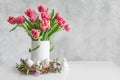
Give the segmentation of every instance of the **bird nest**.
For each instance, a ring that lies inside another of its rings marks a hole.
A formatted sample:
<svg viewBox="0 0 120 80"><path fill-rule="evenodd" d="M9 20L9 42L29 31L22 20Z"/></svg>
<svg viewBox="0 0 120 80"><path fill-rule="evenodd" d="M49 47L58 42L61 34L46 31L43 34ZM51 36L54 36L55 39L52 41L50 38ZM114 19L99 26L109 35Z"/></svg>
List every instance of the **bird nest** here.
<svg viewBox="0 0 120 80"><path fill-rule="evenodd" d="M42 62L37 63L33 65L30 67L29 67L27 63L26 65L26 60L24 59L20 59L21 63L22 64L16 64L16 67L20 72L28 75L28 74L32 74L36 75L50 73L61 73L62 69L63 70L60 62L57 61L57 59L53 59L53 60L49 62L49 66L45 67L44 67Z"/></svg>

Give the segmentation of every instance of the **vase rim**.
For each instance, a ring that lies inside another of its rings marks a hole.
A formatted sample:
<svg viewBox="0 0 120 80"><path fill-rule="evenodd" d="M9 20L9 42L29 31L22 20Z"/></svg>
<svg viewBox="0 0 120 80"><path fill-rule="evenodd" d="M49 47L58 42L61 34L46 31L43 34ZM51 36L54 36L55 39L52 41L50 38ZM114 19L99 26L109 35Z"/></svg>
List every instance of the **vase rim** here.
<svg viewBox="0 0 120 80"><path fill-rule="evenodd" d="M45 40L43 41L39 41L42 42L49 42L51 40ZM37 41L31 41L34 42L39 42Z"/></svg>

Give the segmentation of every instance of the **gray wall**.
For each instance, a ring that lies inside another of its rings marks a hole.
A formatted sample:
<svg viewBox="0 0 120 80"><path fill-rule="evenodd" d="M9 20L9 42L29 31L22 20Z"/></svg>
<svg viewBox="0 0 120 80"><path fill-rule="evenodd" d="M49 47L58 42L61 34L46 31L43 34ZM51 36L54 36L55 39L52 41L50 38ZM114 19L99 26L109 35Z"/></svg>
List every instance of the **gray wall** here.
<svg viewBox="0 0 120 80"><path fill-rule="evenodd" d="M17 16L25 13L23 12L30 7L36 10L37 12L37 6L41 4L46 5L50 10L54 8L56 12L57 11L61 12L61 13L66 19L70 24L72 29L70 33L64 32L64 31L57 34L52 38L54 38L56 42L56 46L55 50L52 54L52 57L65 57L69 60L108 60L118 62L120 61L120 0L0 0L0 62L4 63L5 61L7 62L12 61L10 62L15 62L19 60L19 58L29 58L30 56L30 52L29 54L28 49L31 45L31 41L30 38L26 35L24 31L20 29L17 29L16 31L9 33L10 28L12 28L12 26L8 24L6 20L8 16L13 15Z"/></svg>

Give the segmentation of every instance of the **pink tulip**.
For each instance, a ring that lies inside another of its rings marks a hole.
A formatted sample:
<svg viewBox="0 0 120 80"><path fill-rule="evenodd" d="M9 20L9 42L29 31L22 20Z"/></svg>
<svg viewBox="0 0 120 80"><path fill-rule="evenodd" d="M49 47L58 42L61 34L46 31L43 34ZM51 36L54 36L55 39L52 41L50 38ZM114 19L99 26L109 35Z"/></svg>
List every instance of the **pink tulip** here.
<svg viewBox="0 0 120 80"><path fill-rule="evenodd" d="M29 9L26 10L25 14L29 17L31 17L31 15L35 14L35 11L29 8Z"/></svg>
<svg viewBox="0 0 120 80"><path fill-rule="evenodd" d="M45 31L46 31L50 30L51 26L50 28L50 21L45 20L41 22L43 23L40 24L40 28Z"/></svg>
<svg viewBox="0 0 120 80"><path fill-rule="evenodd" d="M59 13L56 14L56 18L59 22L62 18L63 19L62 15Z"/></svg>
<svg viewBox="0 0 120 80"><path fill-rule="evenodd" d="M25 22L25 18L22 16L18 16L16 19L16 23L19 24L23 24Z"/></svg>
<svg viewBox="0 0 120 80"><path fill-rule="evenodd" d="M39 38L40 34L40 30L36 29L32 29L31 32L32 36L35 40Z"/></svg>
<svg viewBox="0 0 120 80"><path fill-rule="evenodd" d="M58 25L62 27L65 26L65 20L64 19L60 19L62 20L58 21Z"/></svg>
<svg viewBox="0 0 120 80"><path fill-rule="evenodd" d="M42 19L45 20L50 20L51 16L49 12L43 12L41 15Z"/></svg>
<svg viewBox="0 0 120 80"><path fill-rule="evenodd" d="M56 18L58 22L58 25L62 27L65 26L65 21L61 14L57 13Z"/></svg>
<svg viewBox="0 0 120 80"><path fill-rule="evenodd" d="M11 24L16 24L16 20L15 17L11 16L10 15L9 19L6 20Z"/></svg>
<svg viewBox="0 0 120 80"><path fill-rule="evenodd" d="M29 20L34 23L36 22L38 18L38 14L33 14L33 16L32 14L30 18L29 16Z"/></svg>
<svg viewBox="0 0 120 80"><path fill-rule="evenodd" d="M66 24L65 27L64 27L67 32L70 32L70 28L69 24Z"/></svg>
<svg viewBox="0 0 120 80"><path fill-rule="evenodd" d="M40 12L47 12L48 11L46 7L42 5L38 6L39 13Z"/></svg>

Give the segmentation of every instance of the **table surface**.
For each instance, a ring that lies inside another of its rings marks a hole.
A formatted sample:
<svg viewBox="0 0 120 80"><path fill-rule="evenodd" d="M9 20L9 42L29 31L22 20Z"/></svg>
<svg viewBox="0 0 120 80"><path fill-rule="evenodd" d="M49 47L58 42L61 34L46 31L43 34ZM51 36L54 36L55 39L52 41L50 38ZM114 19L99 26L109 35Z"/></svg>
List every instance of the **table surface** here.
<svg viewBox="0 0 120 80"><path fill-rule="evenodd" d="M37 76L29 75L25 76L27 75L20 74L15 68L15 65L6 65L8 66L2 65L0 67L0 80L120 80L120 66L117 66L112 63L113 62L101 61L69 61L68 64L69 62L70 70L68 72L64 72L55 74L51 73L52 74L47 74L41 75L37 77Z"/></svg>

